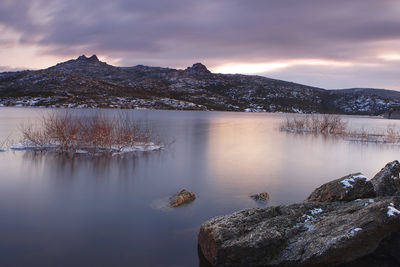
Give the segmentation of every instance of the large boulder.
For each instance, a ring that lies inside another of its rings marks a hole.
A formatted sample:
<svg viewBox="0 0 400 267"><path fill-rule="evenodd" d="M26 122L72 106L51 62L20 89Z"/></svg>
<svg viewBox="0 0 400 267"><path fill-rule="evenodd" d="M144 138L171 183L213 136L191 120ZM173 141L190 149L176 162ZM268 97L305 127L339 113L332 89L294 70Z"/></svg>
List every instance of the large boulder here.
<svg viewBox="0 0 400 267"><path fill-rule="evenodd" d="M367 198L377 196L373 185L369 179L360 173L355 173L343 177L324 184L312 192L310 196L307 199L307 201L321 202L344 201L351 201L357 199Z"/></svg>
<svg viewBox="0 0 400 267"><path fill-rule="evenodd" d="M378 248L372 253L358 259L350 263L345 264L337 266L338 267L377 267L375 266L384 267L400 267L400 255L398 251L400 247L400 232L395 232L381 241Z"/></svg>
<svg viewBox="0 0 400 267"><path fill-rule="evenodd" d="M391 196L396 194L400 195L400 178L399 180L400 165L399 161L395 160L395 161L389 163L376 174L371 180L371 181L374 186L377 196Z"/></svg>
<svg viewBox="0 0 400 267"><path fill-rule="evenodd" d="M198 237L199 248L208 262L215 266L329 266L351 262L376 250L381 241L400 230L400 197L392 197L358 200L346 202L307 202L285 206L246 209L229 215L214 218L201 225Z"/></svg>
<svg viewBox="0 0 400 267"><path fill-rule="evenodd" d="M215 266L331 266L335 265L354 266L400 266L400 258L397 250L400 243L400 183L399 178L400 164L397 160L387 164L374 178L370 180L360 173L352 174L327 183L318 188L302 203L285 206L247 209L232 214L214 218L201 225L198 237L199 250L203 258Z"/></svg>

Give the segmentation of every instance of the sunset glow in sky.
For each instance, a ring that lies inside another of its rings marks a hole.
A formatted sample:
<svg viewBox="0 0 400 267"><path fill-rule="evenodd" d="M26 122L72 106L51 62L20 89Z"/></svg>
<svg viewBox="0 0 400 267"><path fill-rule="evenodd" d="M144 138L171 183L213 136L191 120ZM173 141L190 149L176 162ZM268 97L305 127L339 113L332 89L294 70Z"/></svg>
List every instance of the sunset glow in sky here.
<svg viewBox="0 0 400 267"><path fill-rule="evenodd" d="M400 89L400 0L307 0L303 1L293 0L278 1L272 0L257 0L251 1L237 0L205 1L155 0L144 1L120 0L111 1L101 0L1 0L0 5L0 71L46 68L57 63L77 57L82 54L90 55L95 54L102 60L116 66L133 66L139 64L178 68L185 68L196 62L203 62L212 72L254 74L326 88L372 87L377 88Z"/></svg>

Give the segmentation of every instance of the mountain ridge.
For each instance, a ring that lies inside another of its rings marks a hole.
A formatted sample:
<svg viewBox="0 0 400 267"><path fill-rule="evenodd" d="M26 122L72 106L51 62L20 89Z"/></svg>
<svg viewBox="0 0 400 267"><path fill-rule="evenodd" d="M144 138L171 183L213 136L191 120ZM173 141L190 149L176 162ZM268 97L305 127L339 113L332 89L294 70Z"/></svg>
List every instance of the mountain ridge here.
<svg viewBox="0 0 400 267"><path fill-rule="evenodd" d="M0 106L34 106L67 107L179 109L186 110L264 111L271 112L327 113L380 115L392 105L400 104L400 92L385 89L357 88L331 90L255 75L211 73L206 66L199 62L185 69L177 69L139 65L128 67L113 66L99 60L95 54L90 57L82 55L77 58L62 62L45 69L0 73Z"/></svg>

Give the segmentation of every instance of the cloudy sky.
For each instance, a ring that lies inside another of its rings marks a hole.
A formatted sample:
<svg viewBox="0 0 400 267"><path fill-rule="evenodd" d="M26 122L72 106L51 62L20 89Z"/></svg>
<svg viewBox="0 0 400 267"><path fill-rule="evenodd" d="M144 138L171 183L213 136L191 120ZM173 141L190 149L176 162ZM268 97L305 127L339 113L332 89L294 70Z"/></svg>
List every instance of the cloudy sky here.
<svg viewBox="0 0 400 267"><path fill-rule="evenodd" d="M394 0L226 0L87 0L0 0L0 71L22 69L35 69L47 67L82 54L96 54L100 59L113 65L130 66L140 64L179 68L184 68L196 62L201 62L214 72L256 74L327 88L369 87L395 89L400 90L400 0Z"/></svg>

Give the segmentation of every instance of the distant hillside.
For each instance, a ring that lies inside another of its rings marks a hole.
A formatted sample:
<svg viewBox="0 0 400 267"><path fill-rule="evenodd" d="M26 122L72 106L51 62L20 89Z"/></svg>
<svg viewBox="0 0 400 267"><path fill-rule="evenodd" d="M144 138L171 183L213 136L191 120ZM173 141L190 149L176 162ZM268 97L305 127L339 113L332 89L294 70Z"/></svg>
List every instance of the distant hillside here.
<svg viewBox="0 0 400 267"><path fill-rule="evenodd" d="M369 95L373 96L373 95L382 97L391 98L395 99L400 100L400 93L399 91L383 89L369 88L350 88L352 89L347 89L329 90L333 93L352 93L357 94L357 93L365 95Z"/></svg>
<svg viewBox="0 0 400 267"><path fill-rule="evenodd" d="M200 62L184 70L139 65L132 67L116 67L100 61L95 55L88 57L83 55L75 59L67 61L46 69L34 71L5 72L0 74L0 105L7 106L93 107L106 108L142 108L165 109L200 110L253 111L279 111L288 112L358 114L364 114L375 115L383 113L390 104L400 104L400 92L380 89L364 89L360 88L340 90L329 90L258 76L245 75L217 74L212 73Z"/></svg>

